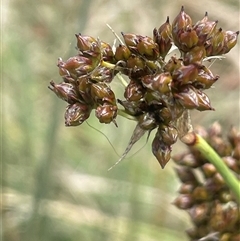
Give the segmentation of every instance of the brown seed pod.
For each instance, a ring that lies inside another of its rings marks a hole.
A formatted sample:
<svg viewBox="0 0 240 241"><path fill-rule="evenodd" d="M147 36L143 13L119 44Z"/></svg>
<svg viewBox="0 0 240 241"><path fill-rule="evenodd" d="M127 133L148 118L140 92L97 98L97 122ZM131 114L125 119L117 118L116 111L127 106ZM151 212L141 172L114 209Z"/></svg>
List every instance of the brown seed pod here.
<svg viewBox="0 0 240 241"><path fill-rule="evenodd" d="M70 83L67 83L63 82L59 84L55 84L52 80L50 83L50 85L48 88L54 92L58 97L67 102L70 104L74 104L73 103L82 101L79 93L75 86Z"/></svg>
<svg viewBox="0 0 240 241"><path fill-rule="evenodd" d="M112 48L108 43L101 41L100 43L102 58L104 61L108 61L108 62L112 63L116 62L114 60L114 54Z"/></svg>
<svg viewBox="0 0 240 241"><path fill-rule="evenodd" d="M81 96L85 102L86 103L92 105L93 105L93 99L92 99L90 91L91 91L91 84L90 79L86 76L81 76L77 79L78 85L78 89Z"/></svg>
<svg viewBox="0 0 240 241"><path fill-rule="evenodd" d="M111 105L116 105L116 101L114 92L113 92L107 84L102 82L98 82L100 83L95 83L91 84L91 96L94 102L98 105L106 104Z"/></svg>
<svg viewBox="0 0 240 241"><path fill-rule="evenodd" d="M207 89L211 87L219 78L219 76L214 76L210 69L205 66L202 66L199 71L197 76L194 82L193 81L193 86L197 88L198 89Z"/></svg>
<svg viewBox="0 0 240 241"><path fill-rule="evenodd" d="M198 45L200 46L202 45L211 37L215 30L217 25L218 21L208 21L208 15L206 11L205 15L202 20L198 21L193 27L193 28L196 32L198 36L199 42L198 40Z"/></svg>
<svg viewBox="0 0 240 241"><path fill-rule="evenodd" d="M186 65L179 67L177 70L176 68L172 74L172 78L174 82L174 85L179 86L193 83L197 77L198 75L199 70L201 66L200 66L196 64L192 64L185 66Z"/></svg>
<svg viewBox="0 0 240 241"><path fill-rule="evenodd" d="M123 45L120 44L116 49L114 57L115 57L116 61L127 61L131 54L131 52L127 46Z"/></svg>
<svg viewBox="0 0 240 241"><path fill-rule="evenodd" d="M206 56L206 51L204 46L196 46L194 47L185 53L183 55L183 61L185 65L194 64L194 63L197 64L201 64L203 60Z"/></svg>
<svg viewBox="0 0 240 241"><path fill-rule="evenodd" d="M81 35L79 32L79 34L75 34L75 35L77 39L77 47L79 51L83 53L87 51L90 51L92 49L92 45L93 43L97 44L97 40L94 38L90 36L85 35Z"/></svg>
<svg viewBox="0 0 240 241"><path fill-rule="evenodd" d="M70 105L66 108L65 117L65 125L68 126L77 126L82 124L90 115L92 108L88 105L80 103L76 103L72 105Z"/></svg>
<svg viewBox="0 0 240 241"><path fill-rule="evenodd" d="M165 23L159 27L159 29L154 28L153 33L153 40L157 43L159 48L159 52L160 56L164 59L167 54L169 51L172 45L172 28L170 23L169 22L169 17L167 17L167 19Z"/></svg>
<svg viewBox="0 0 240 241"><path fill-rule="evenodd" d="M173 21L172 26L172 34L174 43L177 47L181 47L181 44L179 40L179 35L180 31L185 31L190 28L191 28L192 24L192 20L190 16L189 15L185 13L184 9L183 5L180 12Z"/></svg>
<svg viewBox="0 0 240 241"><path fill-rule="evenodd" d="M104 104L106 105L101 105L96 108L95 113L96 117L98 118L100 123L104 123L107 124L111 122L112 122L117 126L115 119L117 115L117 106L110 105Z"/></svg>
<svg viewBox="0 0 240 241"><path fill-rule="evenodd" d="M125 88L124 97L129 101L138 101L143 98L144 95L146 91L142 85L139 81L135 80L132 79L129 83L127 87Z"/></svg>
<svg viewBox="0 0 240 241"><path fill-rule="evenodd" d="M194 200L191 194L180 194L173 202L174 205L180 209L184 209L183 210L191 208L194 204Z"/></svg>

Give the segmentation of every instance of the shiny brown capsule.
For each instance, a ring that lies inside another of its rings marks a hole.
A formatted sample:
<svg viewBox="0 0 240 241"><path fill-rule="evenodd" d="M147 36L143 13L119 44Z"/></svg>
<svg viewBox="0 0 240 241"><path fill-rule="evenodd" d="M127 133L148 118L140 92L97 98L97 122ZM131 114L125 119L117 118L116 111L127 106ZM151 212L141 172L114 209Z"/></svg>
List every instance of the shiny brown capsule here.
<svg viewBox="0 0 240 241"><path fill-rule="evenodd" d="M199 106L198 101L198 97L195 90L190 86L185 86L179 90L181 91L177 93L174 93L173 96L174 96L176 101L180 103L181 105L187 109L195 109Z"/></svg>
<svg viewBox="0 0 240 241"><path fill-rule="evenodd" d="M194 82L198 75L199 70L200 66L196 64L189 64L191 65L183 66L182 66L174 71L172 75L172 78L175 84L176 83L178 85L183 85L190 84Z"/></svg>
<svg viewBox="0 0 240 241"><path fill-rule="evenodd" d="M199 46L204 44L210 38L214 32L216 28L218 21L208 21L208 16L207 11L206 13L202 20L198 21L193 27L193 28L196 32L198 36L198 44Z"/></svg>
<svg viewBox="0 0 240 241"><path fill-rule="evenodd" d="M220 54L225 54L227 53L236 45L239 33L239 31L235 32L231 31L227 31L225 32L224 33L224 42L222 52L221 50Z"/></svg>
<svg viewBox="0 0 240 241"><path fill-rule="evenodd" d="M148 112L147 112L143 114L138 118L138 123L139 127L143 129L144 130L153 130L157 125L156 120L153 114Z"/></svg>
<svg viewBox="0 0 240 241"><path fill-rule="evenodd" d="M194 47L185 53L183 55L183 61L185 65L194 64L194 63L198 64L202 64L202 62L206 56L206 51L204 46L196 46Z"/></svg>
<svg viewBox="0 0 240 241"><path fill-rule="evenodd" d="M65 125L68 126L77 126L82 124L85 120L89 118L92 108L88 105L81 103L76 103L72 105L70 105L66 108L65 117Z"/></svg>
<svg viewBox="0 0 240 241"><path fill-rule="evenodd" d="M172 126L162 125L164 124L160 125L159 126L159 130L158 130L163 142L167 145L169 145L169 146L174 144L177 140L178 136L178 132L176 128Z"/></svg>
<svg viewBox="0 0 240 241"><path fill-rule="evenodd" d="M217 30L207 42L206 49L206 55L209 56L214 56L218 55L222 52L224 44L224 33L221 28Z"/></svg>
<svg viewBox="0 0 240 241"><path fill-rule="evenodd" d="M72 84L63 82L59 84L55 84L52 80L50 83L50 85L48 88L54 92L58 97L67 102L70 104L81 101L80 95L79 94L76 88Z"/></svg>
<svg viewBox="0 0 240 241"><path fill-rule="evenodd" d="M153 40L157 43L159 48L159 52L160 56L164 59L167 54L169 51L172 45L172 28L170 23L169 22L169 18L168 16L166 22L162 25L161 25L157 31L156 27L153 31Z"/></svg>
<svg viewBox="0 0 240 241"><path fill-rule="evenodd" d="M98 106L95 111L95 114L97 118L98 118L100 123L104 123L107 124L111 122L112 122L117 126L115 119L117 115L117 106L109 105L105 105L101 106Z"/></svg>
<svg viewBox="0 0 240 241"><path fill-rule="evenodd" d="M190 28L189 28L185 30L180 30L178 34L179 49L183 51L183 52L187 52L191 50L191 49L197 45L198 41L198 37L196 31Z"/></svg>
<svg viewBox="0 0 240 241"><path fill-rule="evenodd" d="M148 75L147 75L142 78L141 79L141 83L142 81L143 86L149 89L154 91L158 91L161 94L169 94L167 93L171 92L171 86L172 78L170 74L171 73L160 73L162 74Z"/></svg>
<svg viewBox="0 0 240 241"><path fill-rule="evenodd" d="M152 145L152 152L158 161L162 168L163 169L170 159L171 157L171 146L168 145L163 142L162 139L161 135L159 130L158 130L153 140Z"/></svg>
<svg viewBox="0 0 240 241"><path fill-rule="evenodd" d="M92 46L93 43L97 44L97 40L94 38L90 36L85 35L81 35L79 32L79 34L75 34L75 35L77 39L77 46L79 50L80 51L82 52L91 50Z"/></svg>
<svg viewBox="0 0 240 241"><path fill-rule="evenodd" d="M103 60L112 63L114 62L114 54L112 48L108 43L101 41L100 43L101 47L101 51Z"/></svg>
<svg viewBox="0 0 240 241"><path fill-rule="evenodd" d="M197 76L193 84L193 86L197 88L198 89L207 89L211 87L219 78L219 76L214 76L210 69L205 66L202 66L199 71Z"/></svg>
<svg viewBox="0 0 240 241"><path fill-rule="evenodd" d="M192 21L191 17L187 14L185 13L183 5L180 12L173 21L172 26L172 34L174 43L177 47L181 46L181 44L179 40L179 33L180 31L184 31L191 27L192 25Z"/></svg>
<svg viewBox="0 0 240 241"><path fill-rule="evenodd" d="M114 57L115 57L116 61L128 61L126 60L130 57L131 53L131 52L127 46L123 45L120 44L116 49Z"/></svg>
<svg viewBox="0 0 240 241"><path fill-rule="evenodd" d="M125 100L132 101L139 101L142 97L143 99L144 94L146 91L143 87L139 82L135 80L131 80L128 85L125 89L124 96L127 99Z"/></svg>
<svg viewBox="0 0 240 241"><path fill-rule="evenodd" d="M191 194L180 194L173 202L174 205L180 209L186 210L187 209L191 208L194 204L194 200Z"/></svg>
<svg viewBox="0 0 240 241"><path fill-rule="evenodd" d="M163 68L165 72L168 72L172 74L174 71L178 69L182 66L183 66L183 61L182 59L178 59L174 56L172 56L164 66Z"/></svg>
<svg viewBox="0 0 240 241"><path fill-rule="evenodd" d="M114 71L113 71L110 69L106 67L104 67L100 65L94 69L95 70L91 72L90 76L91 80L93 80L97 82L100 82L111 83L112 79L113 81L114 75Z"/></svg>
<svg viewBox="0 0 240 241"><path fill-rule="evenodd" d="M60 60L58 62L58 66L59 68L63 68L69 71L70 74L77 75L81 75L86 74L93 70L96 66L94 62L92 62L92 60L88 58L83 56L77 55L78 56L71 57L65 62L64 62Z"/></svg>
<svg viewBox="0 0 240 241"><path fill-rule="evenodd" d="M159 48L157 44L149 37L142 37L141 39L140 37L138 44L137 43L137 48L138 54L139 54L149 60L157 60L159 57Z"/></svg>
<svg viewBox="0 0 240 241"><path fill-rule="evenodd" d="M82 76L77 79L78 84L78 88L79 92L85 103L90 104L88 105L93 105L93 100L90 92L91 90L91 84L92 84L87 76Z"/></svg>
<svg viewBox="0 0 240 241"><path fill-rule="evenodd" d="M116 105L116 101L114 92L113 92L107 84L103 82L98 82L100 83L95 83L91 84L91 96L95 103L99 105L105 104Z"/></svg>

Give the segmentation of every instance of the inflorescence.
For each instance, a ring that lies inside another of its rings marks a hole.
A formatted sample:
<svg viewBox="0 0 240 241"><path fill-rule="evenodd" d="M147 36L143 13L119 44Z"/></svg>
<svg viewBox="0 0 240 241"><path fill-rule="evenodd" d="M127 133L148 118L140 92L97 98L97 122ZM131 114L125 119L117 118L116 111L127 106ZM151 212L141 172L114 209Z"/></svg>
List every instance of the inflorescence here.
<svg viewBox="0 0 240 241"><path fill-rule="evenodd" d="M207 95L203 91L209 88L220 78L214 74L202 63L207 57L227 54L236 44L239 32L225 31L217 27L218 21L210 21L206 12L204 18L193 25L191 17L182 9L170 25L169 17L158 29L154 28L152 37L129 33L122 33L124 42L113 48L107 43L89 36L76 34L78 54L69 58L66 62L59 58L58 63L59 73L64 81L58 84L51 81L49 88L59 97L68 103L65 114L65 126L79 126L89 117L93 108L100 123L114 123L117 127L116 116L121 115L132 116L138 122L134 131L129 145L122 158L127 154L133 144L141 138L145 132L150 132L154 129L158 129L152 143L152 151L163 169L170 158L171 147L177 140L179 133L177 123L186 111L194 109L201 111L214 110ZM128 80L122 99L116 99L115 94L110 86L115 76L120 74L127 76ZM175 54L169 58L169 52L173 45L177 47L181 55L178 59Z"/></svg>
<svg viewBox="0 0 240 241"><path fill-rule="evenodd" d="M195 148L190 147L189 151L179 155L176 155L173 159L177 165L175 169L177 175L180 180L181 184L178 197L175 199L174 203L179 209L186 210L190 217L193 227L189 228L186 232L190 239L188 240L209 240L232 241L236 241L240 240L240 212L239 205L235 197L223 178L212 163L211 163L198 152ZM226 138L224 138L222 128L219 123L215 123L207 130L202 127L195 128L195 131L205 139L211 147L212 146L238 180L240 180L240 133L236 128L232 127L228 133Z"/></svg>

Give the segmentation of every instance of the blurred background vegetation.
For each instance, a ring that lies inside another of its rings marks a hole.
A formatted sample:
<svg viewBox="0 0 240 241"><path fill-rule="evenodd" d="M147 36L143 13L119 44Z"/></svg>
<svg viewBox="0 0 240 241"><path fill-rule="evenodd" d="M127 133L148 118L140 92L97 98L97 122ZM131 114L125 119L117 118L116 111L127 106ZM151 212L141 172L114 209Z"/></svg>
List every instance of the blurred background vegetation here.
<svg viewBox="0 0 240 241"><path fill-rule="evenodd" d="M61 82L56 65L58 56L66 59L76 54L76 40L74 34L79 32L99 38L111 44L115 38L105 23L109 23L117 34L122 31L151 36L154 27L159 27L169 15L171 22L183 6L195 22L203 17L206 10L212 20L219 20L219 26L226 30L239 30L239 0L168 1L160 0L123 0L119 1L103 0L81 0L77 1L49 0L32 1L28 0L4 0L2 4L2 97L3 102L2 129L2 194L3 240L14 241L93 241L123 241L142 240L146 241L163 240L187 240L184 231L190 224L186 213L175 208L171 203L176 196L179 184L174 172L174 164L170 162L163 171L151 152L151 138L145 147L146 138L137 143L131 154L143 147L137 154L125 160L109 172L106 170L117 161L118 157L104 136L84 123L81 127L65 128L63 116L66 104L47 89L50 79ZM227 130L232 125L239 125L239 43L224 59L213 64L211 68L214 73L221 76L215 87L206 92L211 99L216 112L192 113L192 124L208 126L215 121L219 121ZM99 124L93 113L88 122L107 136L119 154L123 153L135 125L136 124L120 117L117 120L119 126ZM174 146L174 153L182 152L185 147L180 143ZM115 80L112 87L122 93L123 87Z"/></svg>

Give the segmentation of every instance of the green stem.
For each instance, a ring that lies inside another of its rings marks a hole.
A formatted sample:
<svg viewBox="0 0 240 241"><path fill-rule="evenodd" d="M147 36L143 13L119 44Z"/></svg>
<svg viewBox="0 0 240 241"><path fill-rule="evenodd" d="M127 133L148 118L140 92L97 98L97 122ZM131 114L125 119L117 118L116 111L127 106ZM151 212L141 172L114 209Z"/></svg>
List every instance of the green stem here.
<svg viewBox="0 0 240 241"><path fill-rule="evenodd" d="M202 155L213 164L224 180L235 196L238 203L240 203L240 182L234 175L221 158L209 144L199 135L192 132L193 133L188 133L182 140L185 144L190 145L201 152Z"/></svg>

